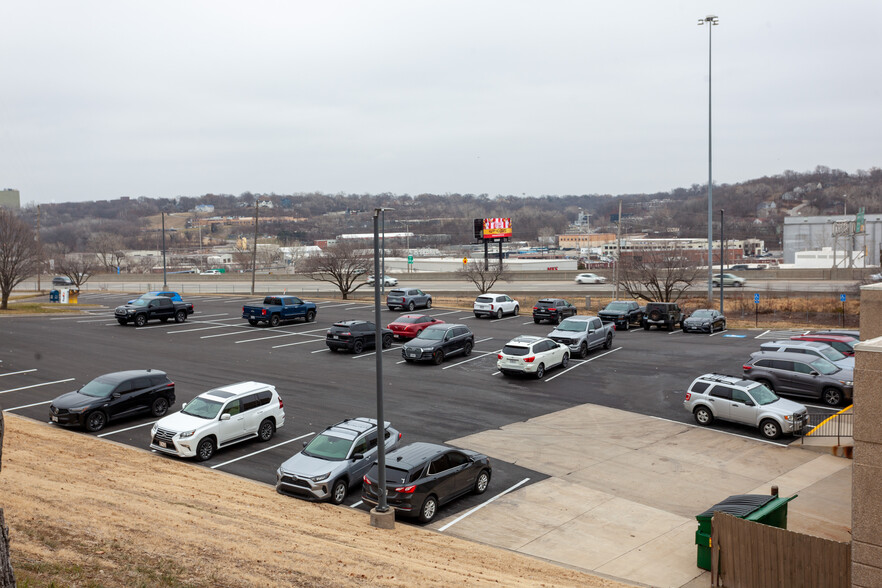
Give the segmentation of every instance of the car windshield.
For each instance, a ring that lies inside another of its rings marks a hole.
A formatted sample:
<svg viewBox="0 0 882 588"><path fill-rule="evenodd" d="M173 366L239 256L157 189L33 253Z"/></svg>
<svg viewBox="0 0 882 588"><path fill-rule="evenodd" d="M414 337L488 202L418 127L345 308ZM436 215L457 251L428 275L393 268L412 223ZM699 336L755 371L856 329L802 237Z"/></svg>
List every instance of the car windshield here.
<svg viewBox="0 0 882 588"><path fill-rule="evenodd" d="M92 397L100 398L109 396L118 383L119 382L112 382L102 377L99 377L89 382L79 390L81 394Z"/></svg>
<svg viewBox="0 0 882 588"><path fill-rule="evenodd" d="M830 362L823 358L819 358L811 362L811 366L820 373L824 375L830 375L841 370Z"/></svg>
<svg viewBox="0 0 882 588"><path fill-rule="evenodd" d="M837 361L842 359L846 357L845 355L831 347L827 347L819 350L822 355L827 359L831 361Z"/></svg>
<svg viewBox="0 0 882 588"><path fill-rule="evenodd" d="M502 353L506 355L519 356L523 356L528 354L531 348L527 347L515 346L509 345L505 345L502 350Z"/></svg>
<svg viewBox="0 0 882 588"><path fill-rule="evenodd" d="M393 324L411 324L419 322L423 318L418 316L404 316L399 318L395 320Z"/></svg>
<svg viewBox="0 0 882 588"><path fill-rule="evenodd" d="M188 415L206 419L211 419L215 418L220 410L222 403L220 402L200 397L197 397L188 404L181 412Z"/></svg>
<svg viewBox="0 0 882 588"><path fill-rule="evenodd" d="M436 329L428 328L423 331L418 337L418 339L429 340L435 341L443 339L446 332L446 329Z"/></svg>
<svg viewBox="0 0 882 588"><path fill-rule="evenodd" d="M696 310L691 316L695 318L712 318L713 314L713 312L709 310Z"/></svg>
<svg viewBox="0 0 882 588"><path fill-rule="evenodd" d="M137 307L145 307L149 304L149 299L143 298L139 298L135 300L134 300L131 305Z"/></svg>
<svg viewBox="0 0 882 588"><path fill-rule="evenodd" d="M585 321L566 319L559 325L555 328L560 331L581 332L585 331L588 323Z"/></svg>
<svg viewBox="0 0 882 588"><path fill-rule="evenodd" d="M613 302L608 304L605 310L622 312L629 310L629 306L627 303L619 302Z"/></svg>
<svg viewBox="0 0 882 588"><path fill-rule="evenodd" d="M353 442L351 438L344 438L326 433L322 433L316 437L303 449L302 453L308 456L326 460L339 461L344 460L347 456Z"/></svg>
<svg viewBox="0 0 882 588"><path fill-rule="evenodd" d="M779 397L772 391L764 385L761 384L749 389L750 394L758 405L765 405L773 403L779 400Z"/></svg>

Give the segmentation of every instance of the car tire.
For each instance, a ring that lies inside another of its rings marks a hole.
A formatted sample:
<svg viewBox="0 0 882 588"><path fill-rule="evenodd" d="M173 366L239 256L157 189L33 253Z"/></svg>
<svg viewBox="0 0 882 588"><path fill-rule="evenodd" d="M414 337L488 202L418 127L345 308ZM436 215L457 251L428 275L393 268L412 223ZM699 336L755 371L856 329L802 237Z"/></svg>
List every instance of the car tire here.
<svg viewBox="0 0 882 588"><path fill-rule="evenodd" d="M352 351L355 354L360 354L364 349L364 344L362 340L358 339L353 342L353 346Z"/></svg>
<svg viewBox="0 0 882 588"><path fill-rule="evenodd" d="M604 343L604 349L610 349L612 345L613 338L612 334L608 334Z"/></svg>
<svg viewBox="0 0 882 588"><path fill-rule="evenodd" d="M535 324L539 324L541 321L541 319L533 317L535 318L533 319Z"/></svg>
<svg viewBox="0 0 882 588"><path fill-rule="evenodd" d="M184 310L180 310L175 313L175 322L178 323L182 323L186 321L187 319L187 312Z"/></svg>
<svg viewBox="0 0 882 588"><path fill-rule="evenodd" d="M476 479L474 488L473 493L477 495L483 494L487 489L489 485L490 479L490 472L486 470L482 470L478 475Z"/></svg>
<svg viewBox="0 0 882 588"><path fill-rule="evenodd" d="M386 334L382 336L382 348L384 349L388 349L392 347L393 341L392 335Z"/></svg>
<svg viewBox="0 0 882 588"><path fill-rule="evenodd" d="M517 305L514 307L513 316L518 316L519 314L519 306Z"/></svg>
<svg viewBox="0 0 882 588"><path fill-rule="evenodd" d="M544 363L540 363L537 368L535 375L536 379L541 379L544 377L545 373L545 368Z"/></svg>
<svg viewBox="0 0 882 588"><path fill-rule="evenodd" d="M97 432L104 428L107 422L107 416L102 410L96 410L86 416L84 423L85 429L90 432Z"/></svg>
<svg viewBox="0 0 882 588"><path fill-rule="evenodd" d="M499 308L496 313L496 317L497 319L501 319L503 315L503 312L501 308Z"/></svg>
<svg viewBox="0 0 882 588"><path fill-rule="evenodd" d="M443 351L439 350L438 350L433 353L433 354L432 358L435 365L440 365L444 360L444 355Z"/></svg>
<svg viewBox="0 0 882 588"><path fill-rule="evenodd" d="M306 322L312 322L315 320L316 316L316 312L312 310L311 310L309 311L308 311L305 318Z"/></svg>
<svg viewBox="0 0 882 588"><path fill-rule="evenodd" d="M277 327L280 323L280 317L278 314L274 314L270 317L269 322L269 326L272 327Z"/></svg>
<svg viewBox="0 0 882 588"><path fill-rule="evenodd" d="M778 439L781 435L781 427L777 422L771 419L765 419L760 424L760 431L763 436L764 437L771 440Z"/></svg>
<svg viewBox="0 0 882 588"><path fill-rule="evenodd" d="M561 321L559 316L555 316L553 320L552 318L552 323L555 325L559 325Z"/></svg>
<svg viewBox="0 0 882 588"><path fill-rule="evenodd" d="M142 314L137 314L134 320L134 322L136 327L142 327L147 324L147 319L146 315Z"/></svg>
<svg viewBox="0 0 882 588"><path fill-rule="evenodd" d="M708 426L712 424L715 418L709 408L702 406L698 406L693 412L695 420L699 425L704 426Z"/></svg>
<svg viewBox="0 0 882 588"><path fill-rule="evenodd" d="M197 461L205 461L214 456L216 449L213 439L209 438L203 438L198 444L196 448L196 455L195 457Z"/></svg>
<svg viewBox="0 0 882 588"><path fill-rule="evenodd" d="M168 411L170 404L167 398L161 396L156 398L151 405L151 414L155 417L161 417L165 415Z"/></svg>
<svg viewBox="0 0 882 588"><path fill-rule="evenodd" d="M332 352L337 352L338 350L338 348L334 346L328 346L329 350Z"/></svg>
<svg viewBox="0 0 882 588"><path fill-rule="evenodd" d="M412 301L411 300L407 306L407 310L410 312L413 312L415 308L415 303Z"/></svg>
<svg viewBox="0 0 882 588"><path fill-rule="evenodd" d="M721 330L721 332L726 330L726 323L724 320L721 324L720 332Z"/></svg>
<svg viewBox="0 0 882 588"><path fill-rule="evenodd" d="M843 394L839 389L832 387L828 387L823 389L822 395L822 399L825 404L829 406L834 407L840 405L843 399Z"/></svg>
<svg viewBox="0 0 882 588"><path fill-rule="evenodd" d="M657 321L661 319L661 313L659 310L655 309L650 312L649 317L650 320Z"/></svg>
<svg viewBox="0 0 882 588"><path fill-rule="evenodd" d="M645 322L643 322L643 329L647 331L651 328L650 327L649 323Z"/></svg>
<svg viewBox="0 0 882 588"><path fill-rule="evenodd" d="M569 362L569 354L565 353L562 358L560 366L561 368L565 368L568 366Z"/></svg>
<svg viewBox="0 0 882 588"><path fill-rule="evenodd" d="M463 350L463 354L464 356L468 356L472 353L473 346L471 342L467 341L464 346Z"/></svg>
<svg viewBox="0 0 882 588"><path fill-rule="evenodd" d="M117 319L117 322L121 325L125 326L127 323L127 321L123 319Z"/></svg>
<svg viewBox="0 0 882 588"><path fill-rule="evenodd" d="M418 519L420 523L428 523L432 521L437 513L438 505L437 500L433 495L429 495L424 501L419 510Z"/></svg>
<svg viewBox="0 0 882 588"><path fill-rule="evenodd" d="M579 354L582 359L587 358L589 352L588 348L587 343L583 341L580 346L579 350Z"/></svg>
<svg viewBox="0 0 882 588"><path fill-rule="evenodd" d="M348 486L346 480L341 478L335 481L332 486L330 497L330 501L332 504L339 505L343 503L348 493Z"/></svg>
<svg viewBox="0 0 882 588"><path fill-rule="evenodd" d="M258 431L258 440L261 442L266 442L270 440L273 436L275 432L275 424L272 418L267 418L262 421L259 426Z"/></svg>
<svg viewBox="0 0 882 588"><path fill-rule="evenodd" d="M712 287L719 287L719 282L712 282Z"/></svg>
<svg viewBox="0 0 882 588"><path fill-rule="evenodd" d="M480 319L481 317L481 315L477 313L474 313L476 318Z"/></svg>
<svg viewBox="0 0 882 588"><path fill-rule="evenodd" d="M427 309L431 309L432 307L432 299L430 298L428 298L426 302L425 308Z"/></svg>

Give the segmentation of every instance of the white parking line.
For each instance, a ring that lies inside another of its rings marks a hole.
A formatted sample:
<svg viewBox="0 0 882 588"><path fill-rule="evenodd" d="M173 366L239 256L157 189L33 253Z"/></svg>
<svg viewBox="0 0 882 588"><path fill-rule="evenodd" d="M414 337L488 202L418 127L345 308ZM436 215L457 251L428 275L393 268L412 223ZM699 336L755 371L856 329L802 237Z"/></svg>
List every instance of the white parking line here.
<svg viewBox="0 0 882 588"><path fill-rule="evenodd" d="M345 303L327 304L323 306L322 305L322 309L329 308L344 306L351 306L352 304L351 302L347 302Z"/></svg>
<svg viewBox="0 0 882 588"><path fill-rule="evenodd" d="M68 382L73 380L76 378L69 378L62 380L54 381L31 385L17 388L4 390L0 391L0 394L22 390L27 389L60 383Z"/></svg>
<svg viewBox="0 0 882 588"><path fill-rule="evenodd" d="M729 331L726 329L722 330L714 333L712 333L708 336L714 336L721 333L725 333Z"/></svg>
<svg viewBox="0 0 882 588"><path fill-rule="evenodd" d="M14 375L33 372L37 371L35 367L34 369L31 369L19 371L0 374L0 377L8 376L10 375Z"/></svg>
<svg viewBox="0 0 882 588"><path fill-rule="evenodd" d="M767 330L762 333L756 336L755 339L759 339L763 337L766 334L770 332L770 330Z"/></svg>
<svg viewBox="0 0 882 588"><path fill-rule="evenodd" d="M462 312L459 310L452 310L454 311L449 311L441 313L437 313L429 316L435 317L442 316L459 312Z"/></svg>
<svg viewBox="0 0 882 588"><path fill-rule="evenodd" d="M693 428L703 429L741 438L765 443L781 447L787 447L788 443L780 443L769 440L729 432L721 430L704 427L698 425L655 416L647 415L655 419L673 423Z"/></svg>
<svg viewBox="0 0 882 588"><path fill-rule="evenodd" d="M494 322L500 322L502 321L515 319L520 317L520 315L512 315L512 316L505 318L496 319L494 318L490 319Z"/></svg>
<svg viewBox="0 0 882 588"><path fill-rule="evenodd" d="M330 349L328 348L324 348L326 349L321 349L310 352L313 353L317 353L326 352L330 352Z"/></svg>
<svg viewBox="0 0 882 588"><path fill-rule="evenodd" d="M678 330L674 330L668 333L668 335L676 334L679 333L683 333L682 329L676 329Z"/></svg>
<svg viewBox="0 0 882 588"><path fill-rule="evenodd" d="M488 341L493 339L493 337L485 337L487 338L480 339L475 341L475 345L476 344Z"/></svg>
<svg viewBox="0 0 882 588"><path fill-rule="evenodd" d="M376 354L376 351L360 354L352 357L352 359L358 359L364 357L372 356ZM384 352L392 351L404 347L401 345L396 346L394 345L387 349L381 350Z"/></svg>
<svg viewBox="0 0 882 588"><path fill-rule="evenodd" d="M355 508L364 503L362 502L364 501L360 500L359 501L351 505L350 508Z"/></svg>
<svg viewBox="0 0 882 588"><path fill-rule="evenodd" d="M107 432L103 434L97 435L97 437L103 437L114 434L123 432L142 427L154 424L159 420L153 421L118 430Z"/></svg>
<svg viewBox="0 0 882 588"><path fill-rule="evenodd" d="M445 530L491 503L497 499L513 491L530 480L530 478L525 478L516 484L489 499L463 514L447 524L438 529L439 532L444 532Z"/></svg>
<svg viewBox="0 0 882 588"><path fill-rule="evenodd" d="M606 352L588 359L583 360L568 368L558 373L551 377L545 379L545 383L546 382L550 381L581 365L595 360L610 354L623 348L619 347L610 350Z"/></svg>
<svg viewBox="0 0 882 588"><path fill-rule="evenodd" d="M277 444L252 453L244 455L239 457L210 467L210 469L215 469L235 462L264 452L287 444L315 434L313 431L309 433Z"/></svg>
<svg viewBox="0 0 882 588"><path fill-rule="evenodd" d="M253 328L250 329L231 332L212 335L201 336L200 339L220 337L253 333ZM232 326L234 325L229 325Z"/></svg>
<svg viewBox="0 0 882 588"><path fill-rule="evenodd" d="M4 412L6 412L25 408L42 405L51 403L53 401L51 400L46 401L30 404L15 407L3 409Z"/></svg>
<svg viewBox="0 0 882 588"><path fill-rule="evenodd" d="M316 339L304 341L300 341L292 343L277 345L270 347L273 349L285 347L290 346L306 344L313 343L323 342L325 338L321 337ZM312 337L318 337L317 335ZM323 351L322 349L318 351Z"/></svg>
<svg viewBox="0 0 882 588"><path fill-rule="evenodd" d="M174 334L195 332L207 330L211 330L223 328L232 328L230 327L238 328L238 325L226 324L214 324L216 323L220 323L220 320L216 321L209 321L208 323L214 326L203 327L199 327L191 329L169 331L168 335L169 334Z"/></svg>
<svg viewBox="0 0 882 588"><path fill-rule="evenodd" d="M291 332L284 333L276 335L270 335L251 339L235 341L236 344L252 342L265 340L277 338L287 337L306 334L311 333L318 331L325 331L325 328L319 328L321 329L316 329L291 333Z"/></svg>
<svg viewBox="0 0 882 588"><path fill-rule="evenodd" d="M488 355L498 354L502 349L491 352L481 352L475 351L475 353L481 354L481 355L446 366L441 369L444 370L454 367L456 367L462 364L470 362L478 359L482 359Z"/></svg>

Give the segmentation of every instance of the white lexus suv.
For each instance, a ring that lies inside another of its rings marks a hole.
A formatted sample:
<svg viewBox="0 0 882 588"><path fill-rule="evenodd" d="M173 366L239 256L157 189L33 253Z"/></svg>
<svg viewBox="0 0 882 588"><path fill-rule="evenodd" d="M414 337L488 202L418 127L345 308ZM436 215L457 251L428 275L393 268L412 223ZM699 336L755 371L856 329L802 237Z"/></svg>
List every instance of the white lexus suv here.
<svg viewBox="0 0 882 588"><path fill-rule="evenodd" d="M282 400L273 385L249 381L216 388L203 393L184 405L182 410L158 420L152 428L150 448L157 451L182 457L194 457L199 461L209 460L218 449L243 441L256 438L263 442L271 439L277 428L283 426L285 418Z"/></svg>
<svg viewBox="0 0 882 588"><path fill-rule="evenodd" d="M505 314L511 314L515 316L519 314L519 305L518 301L504 294L494 293L486 293L477 297L474 303L473 308L474 313L477 318L485 317L495 317L499 319Z"/></svg>

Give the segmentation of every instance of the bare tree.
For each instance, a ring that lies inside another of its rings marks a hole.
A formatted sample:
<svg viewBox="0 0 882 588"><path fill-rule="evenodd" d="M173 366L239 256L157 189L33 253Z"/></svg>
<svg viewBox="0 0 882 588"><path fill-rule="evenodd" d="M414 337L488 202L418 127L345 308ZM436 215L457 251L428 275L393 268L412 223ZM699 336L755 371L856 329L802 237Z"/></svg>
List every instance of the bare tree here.
<svg viewBox="0 0 882 588"><path fill-rule="evenodd" d="M365 251L356 248L356 244L348 240L340 240L334 245L327 248L323 253L306 257L300 260L298 270L313 280L329 282L335 285L339 289L344 300L353 292L366 284L366 282L356 283L361 277L373 264L373 256Z"/></svg>
<svg viewBox="0 0 882 588"><path fill-rule="evenodd" d="M97 232L92 235L88 241L87 247L95 251L97 257L104 270L108 272L114 271L116 267L115 262L118 262L117 253L123 249L123 243L121 235L105 232Z"/></svg>
<svg viewBox="0 0 882 588"><path fill-rule="evenodd" d="M489 263L486 271L484 262L472 260L459 269L457 273L462 277L474 284L481 294L488 292L500 280L508 280L510 276L504 264L497 261Z"/></svg>
<svg viewBox="0 0 882 588"><path fill-rule="evenodd" d="M280 248L276 247L263 247L263 246L257 249L257 268L272 269L281 266L284 258L284 256Z"/></svg>
<svg viewBox="0 0 882 588"><path fill-rule="evenodd" d="M671 302L678 300L686 289L704 274L705 269L699 269L684 250L679 248L634 250L620 259L619 272L620 284L630 297L648 301Z"/></svg>
<svg viewBox="0 0 882 588"><path fill-rule="evenodd" d="M12 290L25 279L39 271L42 258L39 242L36 238L36 233L34 229L7 209L0 207L0 310L6 310Z"/></svg>
<svg viewBox="0 0 882 588"><path fill-rule="evenodd" d="M56 273L68 277L73 283L76 288L86 283L100 268L99 263L88 254L67 254L55 259L55 265Z"/></svg>

